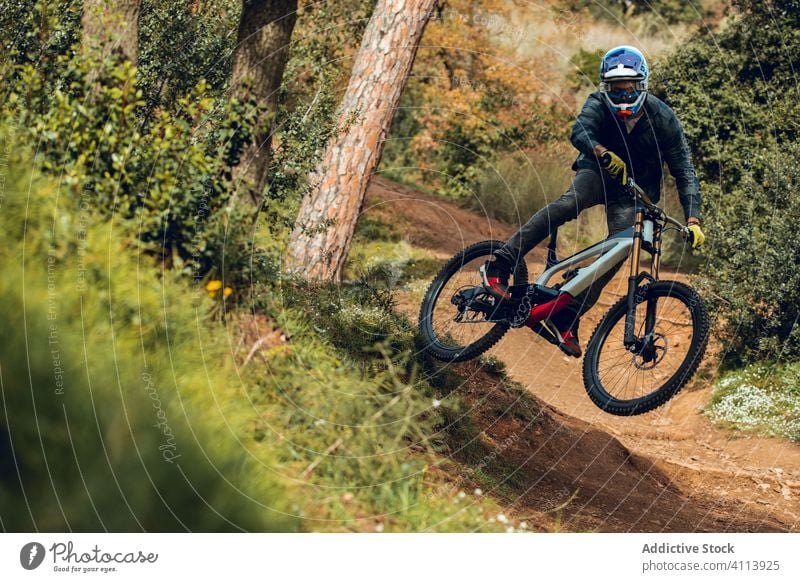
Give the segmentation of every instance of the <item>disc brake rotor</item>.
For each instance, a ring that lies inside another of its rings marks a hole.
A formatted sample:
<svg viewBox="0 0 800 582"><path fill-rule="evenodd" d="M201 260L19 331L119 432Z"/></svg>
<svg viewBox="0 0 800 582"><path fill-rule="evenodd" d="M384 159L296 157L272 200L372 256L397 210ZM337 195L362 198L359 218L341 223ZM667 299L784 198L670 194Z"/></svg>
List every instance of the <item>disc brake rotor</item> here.
<svg viewBox="0 0 800 582"><path fill-rule="evenodd" d="M645 344L640 351L632 354L632 362L634 367L641 370L649 370L655 368L664 358L668 350L668 339L662 334L655 333Z"/></svg>

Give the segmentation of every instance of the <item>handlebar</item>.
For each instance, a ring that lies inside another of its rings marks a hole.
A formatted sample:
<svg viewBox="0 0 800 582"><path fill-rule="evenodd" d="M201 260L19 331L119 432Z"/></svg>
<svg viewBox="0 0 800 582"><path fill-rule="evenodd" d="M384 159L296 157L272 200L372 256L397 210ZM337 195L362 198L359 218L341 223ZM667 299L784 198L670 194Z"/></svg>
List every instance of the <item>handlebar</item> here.
<svg viewBox="0 0 800 582"><path fill-rule="evenodd" d="M628 192L631 193L632 197L642 202L647 209L655 212L664 219L664 221L678 228L683 239L691 244L693 243L693 233L689 230L688 226L678 220L673 218L668 215L652 201L648 194L630 177L625 187Z"/></svg>

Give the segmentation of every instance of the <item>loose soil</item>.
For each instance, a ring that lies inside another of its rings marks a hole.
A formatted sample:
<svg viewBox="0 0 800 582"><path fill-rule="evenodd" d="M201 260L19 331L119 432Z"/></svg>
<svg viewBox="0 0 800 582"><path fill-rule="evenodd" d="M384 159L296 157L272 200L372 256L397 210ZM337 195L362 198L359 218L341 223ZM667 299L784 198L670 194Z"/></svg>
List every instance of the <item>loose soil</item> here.
<svg viewBox="0 0 800 582"><path fill-rule="evenodd" d="M471 410L461 416L474 426L466 442L453 442L453 457L462 467L458 478L479 485L486 484L511 516L529 521L545 531L699 531L703 532L800 531L800 447L784 440L747 436L716 426L702 413L710 398L720 346L712 344L699 373L674 399L655 411L633 418L610 416L594 406L584 391L580 360L569 358L527 329L513 330L489 353L505 363L507 376L528 392L513 389L502 375L493 374L477 362L453 365L451 370L468 379L455 389ZM467 245L487 238L506 240L513 228L443 200L376 176L371 182L363 212L398 228L406 241L446 259ZM580 338L584 346L603 314L623 293L626 268L609 284L597 305L583 317ZM545 252L539 247L527 255L531 279L543 271ZM400 308L415 319L418 306L401 294ZM661 279L687 280L679 270L662 271Z"/></svg>

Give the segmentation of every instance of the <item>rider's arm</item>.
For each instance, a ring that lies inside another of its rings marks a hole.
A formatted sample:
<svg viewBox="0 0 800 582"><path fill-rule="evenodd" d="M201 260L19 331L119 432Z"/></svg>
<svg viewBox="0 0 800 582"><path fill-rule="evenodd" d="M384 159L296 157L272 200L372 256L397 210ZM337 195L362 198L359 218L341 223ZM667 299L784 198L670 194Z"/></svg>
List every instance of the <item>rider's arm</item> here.
<svg viewBox="0 0 800 582"><path fill-rule="evenodd" d="M572 130L571 137L571 141L575 148L590 158L597 158L605 152L606 148L600 144L598 138L603 118L602 103L594 95L590 95L577 118Z"/></svg>
<svg viewBox="0 0 800 582"><path fill-rule="evenodd" d="M675 178L679 196L687 222L700 223L700 215L701 197L698 178L690 158L688 145L680 123L674 113L670 111L670 117L667 128L668 130L664 153L671 175Z"/></svg>

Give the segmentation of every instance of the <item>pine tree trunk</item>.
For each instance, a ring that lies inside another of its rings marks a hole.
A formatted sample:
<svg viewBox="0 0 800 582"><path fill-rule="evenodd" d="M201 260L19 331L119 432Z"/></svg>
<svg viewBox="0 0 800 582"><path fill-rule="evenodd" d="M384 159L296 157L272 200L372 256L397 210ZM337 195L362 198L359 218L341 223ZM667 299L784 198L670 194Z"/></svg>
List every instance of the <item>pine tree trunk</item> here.
<svg viewBox="0 0 800 582"><path fill-rule="evenodd" d="M234 170L233 177L238 188L246 188L250 191L246 199L257 205L267 180L271 137L278 100L278 92L287 60L290 40L296 20L297 0L243 0L243 8L238 31L237 47L234 53L231 84L233 96L243 100L252 98L265 107L265 112L259 121L252 142L246 148L239 163Z"/></svg>
<svg viewBox="0 0 800 582"><path fill-rule="evenodd" d="M339 124L346 128L329 143L321 163L310 177L313 188L303 201L290 240L287 259L287 270L310 279L339 281L369 180L380 160L387 133L411 69L426 24L436 4L436 0L378 0L362 41L339 113Z"/></svg>
<svg viewBox="0 0 800 582"><path fill-rule="evenodd" d="M140 0L84 0L82 20L82 42L84 50L91 51L98 51L101 62L114 54L118 54L122 60L129 60L134 66L138 63L139 18Z"/></svg>

